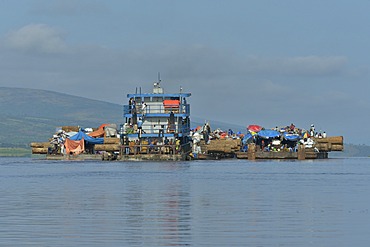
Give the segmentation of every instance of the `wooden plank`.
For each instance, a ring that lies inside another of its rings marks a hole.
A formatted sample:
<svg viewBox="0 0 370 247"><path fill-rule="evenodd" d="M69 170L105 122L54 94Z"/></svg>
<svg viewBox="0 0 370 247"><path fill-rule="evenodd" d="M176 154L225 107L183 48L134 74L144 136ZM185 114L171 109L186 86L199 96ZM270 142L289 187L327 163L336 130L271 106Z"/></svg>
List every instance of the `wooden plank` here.
<svg viewBox="0 0 370 247"><path fill-rule="evenodd" d="M327 143L338 144L342 144L343 146L343 136L330 136L332 137L322 138L314 138L314 141L317 143Z"/></svg>
<svg viewBox="0 0 370 247"><path fill-rule="evenodd" d="M32 148L32 154L47 154L48 152L48 148Z"/></svg>
<svg viewBox="0 0 370 247"><path fill-rule="evenodd" d="M94 151L120 151L120 149L121 145L113 144L96 144L94 149L96 150Z"/></svg>
<svg viewBox="0 0 370 247"><path fill-rule="evenodd" d="M340 144L332 144L332 148L331 151L343 151L344 150L344 146Z"/></svg>
<svg viewBox="0 0 370 247"><path fill-rule="evenodd" d="M248 152L235 152L237 160L238 159L248 159Z"/></svg>
<svg viewBox="0 0 370 247"><path fill-rule="evenodd" d="M256 159L297 159L298 157L298 153L296 152L283 152L285 151L277 152L268 152L258 151L255 153Z"/></svg>
<svg viewBox="0 0 370 247"><path fill-rule="evenodd" d="M316 143L315 146L318 150L322 151L327 152L331 151L332 145L331 143Z"/></svg>
<svg viewBox="0 0 370 247"><path fill-rule="evenodd" d="M62 130L66 132L78 132L80 128L78 127L80 126L62 126Z"/></svg>
<svg viewBox="0 0 370 247"><path fill-rule="evenodd" d="M33 148L48 148L50 144L49 142L33 142L29 145Z"/></svg>
<svg viewBox="0 0 370 247"><path fill-rule="evenodd" d="M216 152L233 153L240 150L240 140L236 139L228 139L224 138L226 139L212 139L208 145L206 145L206 148L208 152Z"/></svg>
<svg viewBox="0 0 370 247"><path fill-rule="evenodd" d="M120 144L120 138L104 138L104 144Z"/></svg>

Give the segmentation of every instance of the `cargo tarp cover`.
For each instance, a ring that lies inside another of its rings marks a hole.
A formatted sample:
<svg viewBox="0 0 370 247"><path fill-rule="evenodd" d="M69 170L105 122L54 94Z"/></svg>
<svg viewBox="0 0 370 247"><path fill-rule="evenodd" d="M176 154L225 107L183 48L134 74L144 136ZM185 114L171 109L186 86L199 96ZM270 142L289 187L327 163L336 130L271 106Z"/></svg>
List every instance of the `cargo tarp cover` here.
<svg viewBox="0 0 370 247"><path fill-rule="evenodd" d="M284 133L283 135L286 140L291 141L297 141L301 139L300 135L296 134Z"/></svg>
<svg viewBox="0 0 370 247"><path fill-rule="evenodd" d="M253 137L251 133L247 133L249 134L246 134L242 140L243 145L245 145L253 142Z"/></svg>
<svg viewBox="0 0 370 247"><path fill-rule="evenodd" d="M89 136L97 138L95 137L104 137L104 127L110 124L103 124L99 126L98 130L94 131L90 133L88 133Z"/></svg>
<svg viewBox="0 0 370 247"><path fill-rule="evenodd" d="M106 125L104 128L106 136L107 137L116 137L117 133L117 125L115 124L108 124L110 125Z"/></svg>
<svg viewBox="0 0 370 247"><path fill-rule="evenodd" d="M103 137L104 135L104 129L99 129L90 133L88 133L88 136L95 137L93 138L99 137Z"/></svg>
<svg viewBox="0 0 370 247"><path fill-rule="evenodd" d="M84 147L84 139L78 140L71 140L67 138L65 141L64 145L66 149L66 154L71 154L77 155L83 152L85 148Z"/></svg>
<svg viewBox="0 0 370 247"><path fill-rule="evenodd" d="M84 139L87 143L96 144L103 144L104 142L104 138L94 138L81 131L80 130L77 134L69 138L71 140L77 141L78 140Z"/></svg>
<svg viewBox="0 0 370 247"><path fill-rule="evenodd" d="M274 130L262 130L260 131L259 131L257 135L260 137L265 138L265 139L279 137L280 135L280 133L278 131Z"/></svg>
<svg viewBox="0 0 370 247"><path fill-rule="evenodd" d="M167 108L178 108L180 103L180 101L178 100L164 100L163 103L164 107Z"/></svg>

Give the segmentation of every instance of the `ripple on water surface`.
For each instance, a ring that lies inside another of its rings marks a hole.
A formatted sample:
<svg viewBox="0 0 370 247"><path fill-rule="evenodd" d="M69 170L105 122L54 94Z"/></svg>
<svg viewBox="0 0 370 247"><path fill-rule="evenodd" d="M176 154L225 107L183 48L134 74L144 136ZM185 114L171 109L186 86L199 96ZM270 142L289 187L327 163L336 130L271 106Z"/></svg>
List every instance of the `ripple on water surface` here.
<svg viewBox="0 0 370 247"><path fill-rule="evenodd" d="M370 187L370 163L368 159L333 159L322 161L277 161L250 162L246 160L233 160L159 163L147 162L122 163L116 162L54 162L21 158L0 158L0 219L0 246L181 246L185 245L234 246L325 246L365 246L370 235L369 199L368 194Z"/></svg>

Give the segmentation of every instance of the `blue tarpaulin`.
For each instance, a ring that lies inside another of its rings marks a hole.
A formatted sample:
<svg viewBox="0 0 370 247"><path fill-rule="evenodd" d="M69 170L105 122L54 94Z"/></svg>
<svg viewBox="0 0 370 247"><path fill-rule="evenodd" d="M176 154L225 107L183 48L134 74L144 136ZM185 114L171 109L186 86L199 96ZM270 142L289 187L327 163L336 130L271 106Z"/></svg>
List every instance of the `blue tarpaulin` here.
<svg viewBox="0 0 370 247"><path fill-rule="evenodd" d="M82 138L88 143L95 144L103 144L104 142L104 138L94 138L81 131L78 132L78 133L68 139L76 141L83 139Z"/></svg>
<svg viewBox="0 0 370 247"><path fill-rule="evenodd" d="M293 134L285 133L283 135L286 140L291 141L297 141L301 139L301 136L297 134Z"/></svg>
<svg viewBox="0 0 370 247"><path fill-rule="evenodd" d="M267 130L262 130L257 133L258 136L266 139L271 138L279 137L280 135L281 134L277 131L276 130L272 130L266 129Z"/></svg>
<svg viewBox="0 0 370 247"><path fill-rule="evenodd" d="M244 136L244 137L242 141L243 145L245 145L252 142L253 141L252 134L248 133Z"/></svg>

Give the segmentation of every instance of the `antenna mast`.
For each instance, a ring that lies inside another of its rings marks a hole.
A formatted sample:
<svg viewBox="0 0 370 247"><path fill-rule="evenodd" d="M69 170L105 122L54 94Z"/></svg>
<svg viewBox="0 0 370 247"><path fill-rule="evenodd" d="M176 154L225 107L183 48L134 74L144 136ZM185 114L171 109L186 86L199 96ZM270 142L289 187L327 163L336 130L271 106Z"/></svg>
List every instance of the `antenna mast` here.
<svg viewBox="0 0 370 247"><path fill-rule="evenodd" d="M159 81L155 82L154 83L153 93L163 94L164 92L163 88L160 87L160 83L161 81L160 76L160 72L158 72L158 80Z"/></svg>

